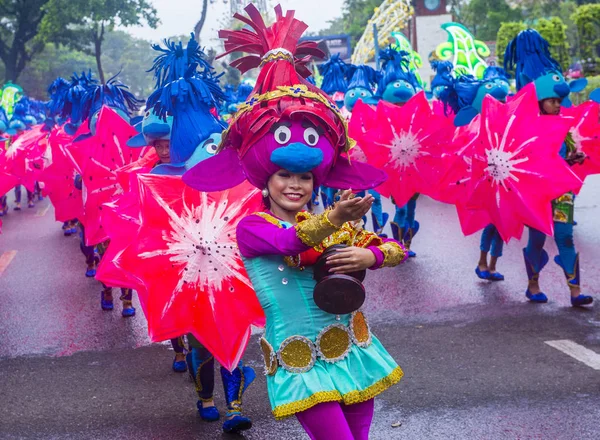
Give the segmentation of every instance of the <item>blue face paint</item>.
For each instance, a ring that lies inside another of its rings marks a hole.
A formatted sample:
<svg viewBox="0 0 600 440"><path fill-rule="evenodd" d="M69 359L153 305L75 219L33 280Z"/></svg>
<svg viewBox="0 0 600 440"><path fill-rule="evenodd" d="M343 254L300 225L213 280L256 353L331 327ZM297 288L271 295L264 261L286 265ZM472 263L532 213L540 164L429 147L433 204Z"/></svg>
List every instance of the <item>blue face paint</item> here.
<svg viewBox="0 0 600 440"><path fill-rule="evenodd" d="M323 160L323 152L318 148L310 147L300 142L296 142L276 149L271 153L271 162L282 168L294 173L301 173L308 172L320 165Z"/></svg>
<svg viewBox="0 0 600 440"><path fill-rule="evenodd" d="M348 111L352 112L355 105L358 100L361 99L364 101L368 98L372 97L373 95L372 91L361 87L356 87L346 92L344 99L344 105Z"/></svg>

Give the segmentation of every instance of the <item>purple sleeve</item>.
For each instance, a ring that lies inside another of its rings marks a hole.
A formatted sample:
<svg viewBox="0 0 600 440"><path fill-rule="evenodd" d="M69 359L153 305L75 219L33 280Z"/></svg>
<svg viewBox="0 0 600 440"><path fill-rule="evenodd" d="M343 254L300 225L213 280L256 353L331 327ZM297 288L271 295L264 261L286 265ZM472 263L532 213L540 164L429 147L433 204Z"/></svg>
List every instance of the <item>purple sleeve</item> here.
<svg viewBox="0 0 600 440"><path fill-rule="evenodd" d="M368 269L373 270L380 268L383 264L385 259L385 255L379 247L375 246L369 246L366 248L372 251L376 258L376 262ZM387 238L382 238L383 243L392 242L397 243L400 247L406 251L404 247L401 243L396 240Z"/></svg>
<svg viewBox="0 0 600 440"><path fill-rule="evenodd" d="M253 258L265 255L279 255L290 256L297 255L309 249L297 236L295 228L280 228L257 215L250 215L241 220L237 227L237 242L241 255L247 258Z"/></svg>

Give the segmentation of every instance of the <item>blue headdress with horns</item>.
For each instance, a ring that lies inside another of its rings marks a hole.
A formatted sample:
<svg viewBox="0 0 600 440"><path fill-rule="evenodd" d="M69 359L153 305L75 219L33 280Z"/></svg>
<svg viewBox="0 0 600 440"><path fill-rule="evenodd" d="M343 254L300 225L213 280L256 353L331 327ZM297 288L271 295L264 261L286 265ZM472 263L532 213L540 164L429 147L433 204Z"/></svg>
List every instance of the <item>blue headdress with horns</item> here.
<svg viewBox="0 0 600 440"><path fill-rule="evenodd" d="M571 106L568 96L571 91L576 92L583 90L587 84L587 79L579 79L567 84L562 74L560 64L550 55L549 44L536 30L528 29L519 33L507 46L504 57L504 66L506 70L514 70L517 90L534 81L538 100L553 98L560 98L563 106Z"/></svg>

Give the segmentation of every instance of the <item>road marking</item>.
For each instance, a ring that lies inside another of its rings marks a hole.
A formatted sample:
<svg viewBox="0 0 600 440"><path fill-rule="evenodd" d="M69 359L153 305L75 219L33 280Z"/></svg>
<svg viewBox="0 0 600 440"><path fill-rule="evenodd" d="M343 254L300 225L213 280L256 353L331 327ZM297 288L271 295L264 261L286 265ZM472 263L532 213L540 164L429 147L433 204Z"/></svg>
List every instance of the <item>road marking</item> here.
<svg viewBox="0 0 600 440"><path fill-rule="evenodd" d="M36 214L37 217L42 217L46 214L49 209L50 205L48 204L43 208L39 210L38 211Z"/></svg>
<svg viewBox="0 0 600 440"><path fill-rule="evenodd" d="M7 251L0 255L0 276L1 276L15 256L17 252L16 250L11 250L13 251Z"/></svg>
<svg viewBox="0 0 600 440"><path fill-rule="evenodd" d="M553 341L545 341L546 344L566 354L583 363L596 370L600 370L600 354L597 353L585 347L570 340L555 340Z"/></svg>

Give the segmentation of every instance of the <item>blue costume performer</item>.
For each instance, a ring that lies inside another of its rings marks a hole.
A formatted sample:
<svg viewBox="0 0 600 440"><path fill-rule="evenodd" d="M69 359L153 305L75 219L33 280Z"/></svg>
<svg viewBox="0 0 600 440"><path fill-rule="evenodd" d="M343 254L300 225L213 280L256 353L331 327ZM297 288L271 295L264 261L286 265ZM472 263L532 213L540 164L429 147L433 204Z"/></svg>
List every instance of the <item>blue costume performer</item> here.
<svg viewBox="0 0 600 440"><path fill-rule="evenodd" d="M485 70L483 80L478 80L471 76L465 75L453 80L452 85L447 85L442 89L438 87L438 96L443 103L451 108L456 115L454 121L455 125L460 126L468 124L481 110L482 103L485 96L489 95L502 102L506 101L509 91L508 77L504 69L492 65ZM495 270L498 258L502 256L503 246L503 241L495 226L491 224L484 228L481 236L480 247L480 259L475 270L477 276L481 279L492 281L504 281L504 276ZM488 252L492 256L488 265Z"/></svg>
<svg viewBox="0 0 600 440"><path fill-rule="evenodd" d="M568 96L571 91L580 91L586 86L587 80L577 80L567 84L561 72L561 67L550 55L548 42L542 38L537 31L529 29L519 33L507 46L504 58L505 68L510 69L515 68L517 90L534 81L541 114L559 115L561 105L571 105ZM590 304L594 301L592 297L581 293L580 280L579 254L576 252L573 235L573 221L574 197L573 193L568 193L553 201L554 223L554 237L559 253L554 259L564 272L571 295L571 304L576 307ZM529 227L529 240L527 246L523 251L526 269L529 280L526 296L531 302L545 303L549 300L539 287L539 275L550 259L544 248L546 237L544 233ZM583 161L585 156L578 155L568 137L560 153L570 165Z"/></svg>
<svg viewBox="0 0 600 440"><path fill-rule="evenodd" d="M139 128L141 133L128 142L129 146L153 145L161 161L152 170L152 174L181 175L193 166L215 154L225 125L213 115L212 110L221 108L226 96L219 84L219 79L192 35L186 47L179 43L165 41L166 50L157 45L152 48L163 53L156 58L153 68L157 80L156 89L148 99L146 112ZM190 349L186 356L187 369L195 385L198 395L197 408L201 419L211 422L219 420L220 415L213 401L214 379L214 357L191 333L187 337ZM224 432L238 432L251 428L253 422L242 414L242 395L255 378L254 370L241 362L232 372L221 366L221 375L227 407L226 418L223 425ZM171 341L176 352L183 353L182 340L178 338ZM177 355L173 365L174 371L185 371L185 365L179 365Z"/></svg>
<svg viewBox="0 0 600 440"><path fill-rule="evenodd" d="M377 88L377 93L371 100L367 99L366 103L375 103L380 100L386 101L399 106L403 105L421 89L418 80L409 67L409 53L402 51L396 51L390 47L380 51L380 58L383 62ZM419 194L415 194L406 205L400 207L396 206L395 214L391 226L394 239L401 241L408 250L409 257L417 256L410 248L413 238L419 230L419 222L415 220L416 202Z"/></svg>

